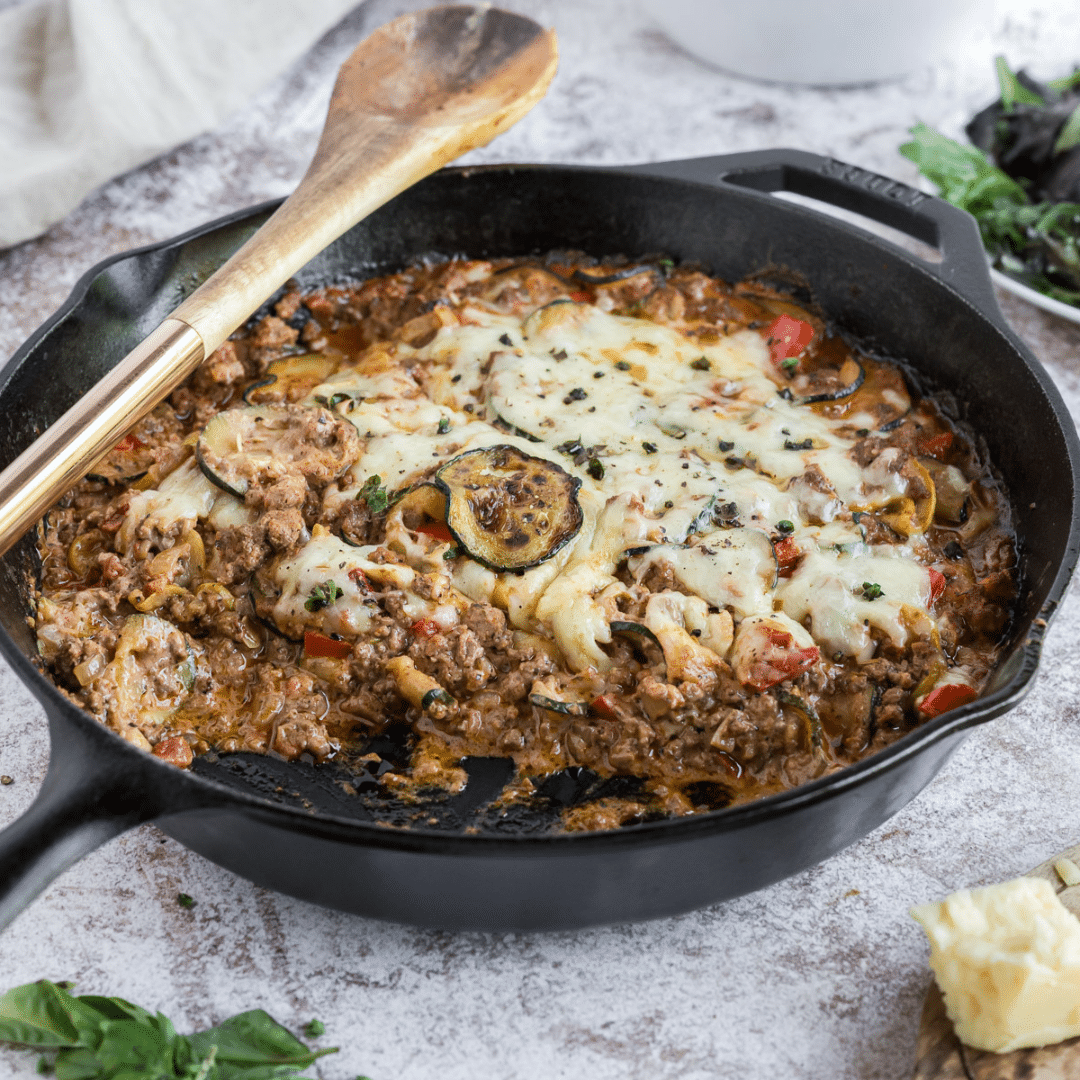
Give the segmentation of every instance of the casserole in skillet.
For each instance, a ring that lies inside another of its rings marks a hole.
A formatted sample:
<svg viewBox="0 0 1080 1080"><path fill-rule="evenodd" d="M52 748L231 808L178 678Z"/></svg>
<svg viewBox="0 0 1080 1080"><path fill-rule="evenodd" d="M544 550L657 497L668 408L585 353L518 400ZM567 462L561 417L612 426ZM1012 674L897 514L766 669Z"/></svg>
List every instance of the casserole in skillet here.
<svg viewBox="0 0 1080 1080"><path fill-rule="evenodd" d="M518 167L447 170L402 195L320 256L298 277L302 291L402 267L429 250L485 258L562 249L629 254L665 251L679 262L698 262L729 282L780 266L805 284L809 298L839 328L873 354L908 357L916 373L956 400L959 418L973 420L1008 491L1024 493L1013 505L1022 586L1000 663L980 700L931 719L880 752L836 773L744 805L614 830L552 835L524 819L477 829L476 805L496 796L508 775L499 759L478 758L465 763L471 781L461 794L432 807L431 821L406 829L398 799L375 804L343 791L328 769L245 754L196 758L191 771L180 771L125 743L56 691L35 666L36 645L26 624L26 572L34 573L34 544L28 540L5 559L4 652L49 710L54 752L42 796L0 843L0 875L7 918L78 854L137 822L153 819L187 845L262 884L348 910L442 926L557 927L660 915L745 892L810 865L865 834L916 794L938 770L969 726L1007 710L1031 684L1043 632L1076 562L1076 437L1059 399L1039 365L1006 328L994 303L972 222L943 204L886 180L810 155L778 151L625 170ZM113 263L84 280L70 304L11 360L0 397L13 422L2 438L11 457L210 271L262 221L265 210L242 215ZM845 205L940 246L944 261L930 265L855 229L764 194L785 188ZM571 805L578 794L570 783L557 795ZM396 749L387 742L379 758L391 762ZM1038 440L1017 437L1017 430L1039 432Z"/></svg>
<svg viewBox="0 0 1080 1080"><path fill-rule="evenodd" d="M1009 505L971 439L959 434L932 399L914 398L899 366L859 353L792 301L750 282L734 287L666 259L609 263L567 253L515 260L453 260L311 293L292 287L124 439L47 518L36 620L39 651L64 689L125 739L185 768L196 753L252 752L363 764L390 727L408 727L409 760L379 773L380 794L467 787L462 758L505 755L517 768L491 815L540 801L571 770L591 772L603 792L565 811L562 828L601 828L728 806L828 774L893 742L920 722L975 699L993 667L1016 588Z"/></svg>

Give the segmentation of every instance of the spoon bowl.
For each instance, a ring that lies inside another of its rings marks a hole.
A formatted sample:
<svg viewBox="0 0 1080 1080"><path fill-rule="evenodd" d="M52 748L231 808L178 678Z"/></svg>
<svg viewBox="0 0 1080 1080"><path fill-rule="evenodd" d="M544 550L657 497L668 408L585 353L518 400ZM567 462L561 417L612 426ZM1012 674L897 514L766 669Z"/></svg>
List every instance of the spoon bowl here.
<svg viewBox="0 0 1080 1080"><path fill-rule="evenodd" d="M6 551L141 418L150 412L291 276L334 240L396 195L465 152L484 145L518 120L543 97L557 67L555 35L527 18L496 9L468 5L428 9L397 18L367 37L343 64L332 95L326 122L313 160L297 189L245 245L180 304L155 330L0 474L0 554Z"/></svg>

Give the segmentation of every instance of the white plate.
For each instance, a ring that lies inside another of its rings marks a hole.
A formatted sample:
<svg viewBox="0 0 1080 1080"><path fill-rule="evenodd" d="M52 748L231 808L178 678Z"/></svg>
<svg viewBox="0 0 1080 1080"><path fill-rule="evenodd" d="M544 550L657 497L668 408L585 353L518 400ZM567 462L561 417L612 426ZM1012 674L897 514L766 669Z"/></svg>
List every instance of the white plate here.
<svg viewBox="0 0 1080 1080"><path fill-rule="evenodd" d="M995 284L1034 305L1076 324L1080 324L1080 307L1065 303L1042 294L1008 277L995 269L991 269L991 275Z"/></svg>

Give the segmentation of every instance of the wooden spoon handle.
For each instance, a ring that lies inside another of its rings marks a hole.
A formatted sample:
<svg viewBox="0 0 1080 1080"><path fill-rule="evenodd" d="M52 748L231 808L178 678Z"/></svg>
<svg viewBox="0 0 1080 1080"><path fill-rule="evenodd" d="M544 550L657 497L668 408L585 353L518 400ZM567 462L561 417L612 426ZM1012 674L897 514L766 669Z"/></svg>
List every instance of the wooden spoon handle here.
<svg viewBox="0 0 1080 1080"><path fill-rule="evenodd" d="M173 312L158 328L0 474L0 554L8 550L63 492L84 476L131 425L149 413L270 296L327 245L391 198L468 150L484 145L518 120L544 96L558 60L553 34L520 17L482 9L446 8L404 16L382 28L362 43L342 68L332 96L326 125L311 165L297 189L252 238Z"/></svg>

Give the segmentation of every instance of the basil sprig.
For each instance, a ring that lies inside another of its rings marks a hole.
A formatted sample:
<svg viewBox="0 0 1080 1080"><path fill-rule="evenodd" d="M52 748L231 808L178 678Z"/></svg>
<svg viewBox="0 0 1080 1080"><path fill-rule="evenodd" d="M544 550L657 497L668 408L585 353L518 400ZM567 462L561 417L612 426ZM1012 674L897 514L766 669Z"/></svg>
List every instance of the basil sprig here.
<svg viewBox="0 0 1080 1080"><path fill-rule="evenodd" d="M0 998L0 1040L55 1054L55 1059L39 1061L39 1071L54 1071L57 1080L304 1080L296 1075L320 1057L337 1051L337 1047L312 1051L261 1009L241 1013L206 1031L179 1036L169 1019L119 998L90 995L73 996L60 985L44 980L11 989Z"/></svg>

